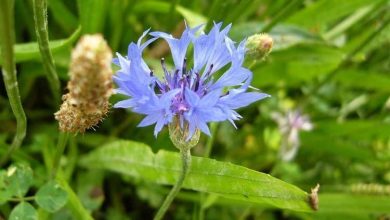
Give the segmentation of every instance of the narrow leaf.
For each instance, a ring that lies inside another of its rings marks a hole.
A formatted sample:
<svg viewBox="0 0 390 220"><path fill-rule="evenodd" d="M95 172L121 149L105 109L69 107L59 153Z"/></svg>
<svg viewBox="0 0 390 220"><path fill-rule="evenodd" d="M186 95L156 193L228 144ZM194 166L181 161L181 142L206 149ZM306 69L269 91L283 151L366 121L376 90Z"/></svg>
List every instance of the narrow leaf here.
<svg viewBox="0 0 390 220"><path fill-rule="evenodd" d="M206 24L207 22L207 18L202 15L188 9L181 6L176 6L176 11L182 15L187 22L189 26L194 27L202 24Z"/></svg>
<svg viewBox="0 0 390 220"><path fill-rule="evenodd" d="M342 213L351 213L359 215L368 217L374 214L379 214L390 213L390 198L385 195L373 195L353 194L329 193L320 194L320 205L321 207L318 214L329 213L336 215Z"/></svg>
<svg viewBox="0 0 390 220"><path fill-rule="evenodd" d="M274 51L282 50L293 46L297 44L318 43L324 41L320 37L316 36L309 32L297 26L281 24L277 24L268 34L274 39L274 45L272 49ZM234 25L231 30L231 38L236 41L239 41L252 35L261 33L264 27L264 23L258 22L246 22L240 24Z"/></svg>
<svg viewBox="0 0 390 220"><path fill-rule="evenodd" d="M32 42L28 43L24 43L14 45L15 55L15 62L17 63L29 60L36 59L40 59L40 53L39 49L38 44L37 42ZM68 47L69 46L78 38L81 32L81 27L79 27L69 38L60 40L54 40L49 42L49 45L50 49L53 53L61 50ZM0 63L1 65L2 61L0 58ZM1 53L0 56L1 58Z"/></svg>
<svg viewBox="0 0 390 220"><path fill-rule="evenodd" d="M157 13L166 14L170 12L170 10L171 4L167 2L163 1L157 1L154 0L150 1L141 1L136 4L133 9L133 12L138 13ZM181 14L186 21L189 26L194 27L198 25L205 24L207 23L207 17L203 16L203 15L193 11L192 10L179 5L178 4L175 8L175 9L177 13Z"/></svg>
<svg viewBox="0 0 390 220"><path fill-rule="evenodd" d="M193 157L192 161L191 169L184 183L183 188L199 191L217 194L224 197L253 203L266 204L280 208L301 211L310 211L311 209L307 201L308 197L307 193L293 185L286 183L267 174L262 173L240 166L229 163L216 161L211 159L198 157ZM89 168L96 168L105 169L113 171L161 184L173 185L179 176L181 168L181 163L179 153L160 151L155 155L150 148L142 143L127 141L117 141L106 145L92 152L81 160L82 165Z"/></svg>
<svg viewBox="0 0 390 220"><path fill-rule="evenodd" d="M296 24L310 28L316 27L317 28L322 25L326 25L328 23L335 21L341 17L349 14L362 7L372 4L372 0L359 0L349 1L327 0L321 0L312 3L302 10L301 10L289 18L287 22Z"/></svg>
<svg viewBox="0 0 390 220"><path fill-rule="evenodd" d="M83 33L95 33L102 32L105 24L105 19L107 14L109 1L103 0L79 0L77 2L78 4L78 8L80 17L80 21L81 25L83 28Z"/></svg>

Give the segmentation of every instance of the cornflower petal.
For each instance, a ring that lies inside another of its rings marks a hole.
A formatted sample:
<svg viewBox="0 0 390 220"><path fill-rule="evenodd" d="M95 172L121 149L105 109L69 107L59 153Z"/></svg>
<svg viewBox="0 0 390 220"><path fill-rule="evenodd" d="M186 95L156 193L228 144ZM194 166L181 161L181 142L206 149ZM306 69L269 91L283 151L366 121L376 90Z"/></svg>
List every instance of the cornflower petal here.
<svg viewBox="0 0 390 220"><path fill-rule="evenodd" d="M220 104L228 106L231 109L237 109L248 105L254 102L265 98L270 97L270 95L264 93L252 92L243 92L238 90L234 90L225 96L220 99Z"/></svg>
<svg viewBox="0 0 390 220"><path fill-rule="evenodd" d="M186 26L186 27L180 39L175 39L172 35L162 32L151 32L150 35L153 36L157 38L162 38L167 41L172 53L172 57L175 65L180 71L183 67L183 61L185 57L189 43L191 42L191 37L202 27L200 26L196 27L192 29Z"/></svg>

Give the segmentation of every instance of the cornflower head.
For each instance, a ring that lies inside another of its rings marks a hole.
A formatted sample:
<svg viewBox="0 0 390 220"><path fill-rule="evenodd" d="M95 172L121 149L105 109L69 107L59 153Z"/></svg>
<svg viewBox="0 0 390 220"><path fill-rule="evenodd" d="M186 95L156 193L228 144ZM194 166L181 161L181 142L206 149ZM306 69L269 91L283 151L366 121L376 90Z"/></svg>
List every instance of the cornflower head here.
<svg viewBox="0 0 390 220"><path fill-rule="evenodd" d="M175 38L171 35L163 32L153 32L149 33L152 38L142 43L142 39L147 35L149 30L145 31L136 43L130 43L127 56L125 57L117 53L117 57L113 62L120 67L113 79L118 87L115 92L128 96L130 98L114 104L115 108L129 108L134 112L147 116L139 123L140 127L156 124L154 131L155 137L165 125L169 124L170 130L181 134L186 142L191 142L192 137L199 136L199 131L211 135L207 123L228 120L235 126L234 121L242 117L235 111L238 109L270 95L256 91L248 92L252 78L252 72L243 66L245 51L245 40L236 45L227 35L231 27L231 24L221 30L222 22L214 25L208 34L203 33L196 35L201 26L193 28L187 26L179 39ZM160 59L163 74L163 78L158 78L145 62L142 57L143 50L151 43L160 38L164 39L170 47L174 66L170 70L166 65L164 58ZM193 48L192 68L188 65L189 61L185 56L191 43ZM222 68L227 70L221 74Z"/></svg>

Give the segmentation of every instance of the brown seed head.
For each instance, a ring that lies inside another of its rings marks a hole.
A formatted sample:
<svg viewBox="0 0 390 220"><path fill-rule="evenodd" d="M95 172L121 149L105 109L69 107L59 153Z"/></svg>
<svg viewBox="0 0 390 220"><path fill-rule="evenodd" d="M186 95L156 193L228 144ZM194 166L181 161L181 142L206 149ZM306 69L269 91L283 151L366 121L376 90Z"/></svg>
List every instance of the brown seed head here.
<svg viewBox="0 0 390 220"><path fill-rule="evenodd" d="M55 117L59 122L60 130L66 132L83 132L87 129L92 127L98 124L108 112L109 108L109 98L112 93L112 71L111 67L112 53L106 42L101 35L86 35L82 37L72 52L70 70L70 80L67 85L68 93L63 96L63 102L59 111L55 113Z"/></svg>

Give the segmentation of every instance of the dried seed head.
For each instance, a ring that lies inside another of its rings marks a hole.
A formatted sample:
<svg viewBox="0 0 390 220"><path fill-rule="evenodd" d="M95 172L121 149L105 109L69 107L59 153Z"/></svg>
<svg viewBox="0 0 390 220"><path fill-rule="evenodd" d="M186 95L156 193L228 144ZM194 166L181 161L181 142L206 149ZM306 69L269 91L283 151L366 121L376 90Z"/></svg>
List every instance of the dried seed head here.
<svg viewBox="0 0 390 220"><path fill-rule="evenodd" d="M87 129L92 127L98 124L108 112L109 108L109 98L112 93L112 71L111 67L112 55L111 51L106 42L101 35L85 35L80 40L73 51L69 74L70 74L70 80L67 85L68 93L63 96L63 102L59 111L55 113L55 117L59 122L60 130L66 132L83 132Z"/></svg>
<svg viewBox="0 0 390 220"><path fill-rule="evenodd" d="M319 207L319 202L318 193L320 186L318 183L314 188L311 189L311 192L309 196L309 201L310 205L313 210L317 211Z"/></svg>
<svg viewBox="0 0 390 220"><path fill-rule="evenodd" d="M263 59L268 56L268 55L271 51L273 46L273 39L267 34L256 34L249 37L246 43L247 53L248 56L253 58L254 59Z"/></svg>

